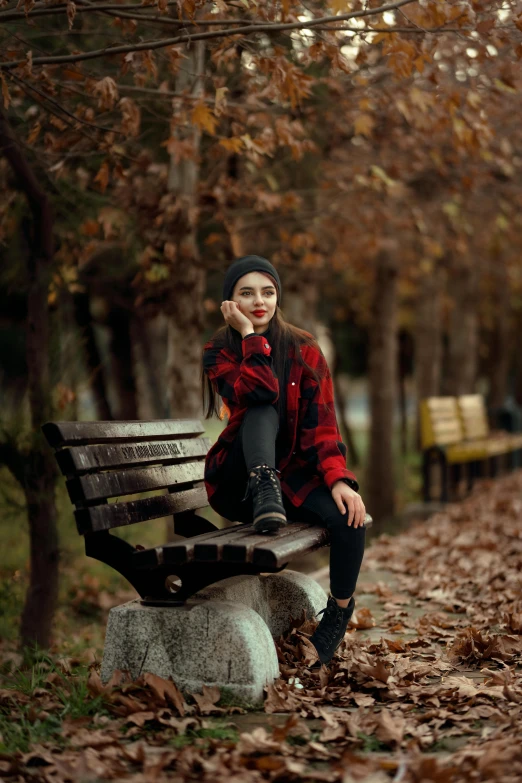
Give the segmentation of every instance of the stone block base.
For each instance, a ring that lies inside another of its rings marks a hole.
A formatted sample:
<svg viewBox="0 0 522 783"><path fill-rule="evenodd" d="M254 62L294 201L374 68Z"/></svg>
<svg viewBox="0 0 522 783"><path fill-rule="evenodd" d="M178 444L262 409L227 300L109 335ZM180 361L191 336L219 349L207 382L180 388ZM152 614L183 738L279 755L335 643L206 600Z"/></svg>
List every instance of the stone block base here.
<svg viewBox="0 0 522 783"><path fill-rule="evenodd" d="M226 600L247 606L255 610L265 622L274 638L278 638L290 628L291 620L300 618L304 612L308 617L313 617L326 606L327 598L324 590L316 581L305 574L285 569L283 572L258 576L239 576L230 578L214 584L197 593L195 598L201 600Z"/></svg>
<svg viewBox="0 0 522 783"><path fill-rule="evenodd" d="M110 610L101 674L103 682L108 681L115 670L128 671L134 680L145 672L151 672L166 679L171 678L183 692L200 692L203 684L225 689L239 702L257 704L262 703L265 685L274 681L280 673L273 639L289 629L291 619L300 617L304 610L308 616L313 616L326 605L326 593L314 580L298 572L286 571L264 576L239 576L214 584L199 593L180 607L164 607L142 606L139 601L133 601Z"/></svg>

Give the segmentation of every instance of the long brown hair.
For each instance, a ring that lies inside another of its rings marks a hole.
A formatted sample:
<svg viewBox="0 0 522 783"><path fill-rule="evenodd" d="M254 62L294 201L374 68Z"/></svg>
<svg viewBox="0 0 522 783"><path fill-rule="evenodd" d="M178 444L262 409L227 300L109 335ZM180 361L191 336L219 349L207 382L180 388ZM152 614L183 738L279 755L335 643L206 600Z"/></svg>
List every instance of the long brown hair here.
<svg viewBox="0 0 522 783"><path fill-rule="evenodd" d="M270 338L274 371L280 382L280 393L277 405L277 409L280 417L286 413L286 386L291 360L289 353L293 346L295 359L319 385L323 376L305 362L299 349L304 344L319 349L317 341L305 331L294 326L284 320L281 310L277 305L274 315L269 324L270 332ZM239 332L227 324L218 330L211 339L216 348L225 348L237 356L240 362L242 358L242 338ZM202 368L201 374L202 400L206 419L215 414L220 416L218 396L210 380Z"/></svg>

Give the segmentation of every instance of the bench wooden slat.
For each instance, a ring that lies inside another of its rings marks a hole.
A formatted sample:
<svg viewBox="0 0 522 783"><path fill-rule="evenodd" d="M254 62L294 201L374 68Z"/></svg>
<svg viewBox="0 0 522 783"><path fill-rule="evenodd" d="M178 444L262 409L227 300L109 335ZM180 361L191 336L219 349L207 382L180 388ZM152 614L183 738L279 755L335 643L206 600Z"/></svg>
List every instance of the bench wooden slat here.
<svg viewBox="0 0 522 783"><path fill-rule="evenodd" d="M424 450L433 446L447 446L459 443L464 437L456 397L433 397L422 400L420 404L422 446Z"/></svg>
<svg viewBox="0 0 522 783"><path fill-rule="evenodd" d="M162 467L153 467L138 469L133 469L96 474L88 474L70 479L66 482L70 498L73 503L93 503L103 501L108 498L136 494L146 491L161 489L180 484L184 484L203 480L204 474L204 460L196 462L191 462Z"/></svg>
<svg viewBox="0 0 522 783"><path fill-rule="evenodd" d="M261 538L252 536L240 538L230 542L228 541L223 542L221 555L221 559L226 562L236 563L245 562L249 563L254 562L253 556L255 551L260 547L263 549L275 542L280 545L281 541L288 536L294 536L303 530L307 530L312 526L308 523L299 523L291 522L288 527L278 531L278 535L269 537L265 535Z"/></svg>
<svg viewBox="0 0 522 783"><path fill-rule="evenodd" d="M170 440L177 437L184 437L197 436L204 433L204 428L199 420L193 419L172 419L143 422L139 421L48 422L41 428L50 446L56 449L69 445L81 445L91 443L101 443L157 440Z"/></svg>
<svg viewBox="0 0 522 783"><path fill-rule="evenodd" d="M489 456L497 456L517 450L520 446L521 437L504 431L494 432L490 431L488 416L484 398L481 394L463 395L458 397L458 401L465 437L471 441L481 440L487 448Z"/></svg>
<svg viewBox="0 0 522 783"><path fill-rule="evenodd" d="M134 553L134 559L138 568L154 568L158 565L177 565L194 561L194 552L195 542L200 543L219 538L233 537L237 533L246 529L253 530L251 525L238 524L221 530L200 535L195 539L189 539L185 541L178 541L169 543L139 552Z"/></svg>
<svg viewBox="0 0 522 783"><path fill-rule="evenodd" d="M259 567L270 568L279 568L287 563L298 554L305 555L329 543L329 533L327 529L320 526L303 524L302 528L299 532L295 531L294 536L284 538L274 537L272 542L256 546L253 553L253 563Z"/></svg>
<svg viewBox="0 0 522 783"><path fill-rule="evenodd" d="M459 421L440 422L434 421L432 424L434 435L437 439L454 439L452 438L462 439L462 430Z"/></svg>
<svg viewBox="0 0 522 783"><path fill-rule="evenodd" d="M503 433L491 433L484 442L488 445L489 456L497 456L507 454L520 448L516 437L507 432Z"/></svg>
<svg viewBox="0 0 522 783"><path fill-rule="evenodd" d="M192 489L179 491L174 494L159 495L134 501L94 506L75 510L75 517L79 534L92 533L129 525L191 510L203 508L209 504L205 487L198 487Z"/></svg>
<svg viewBox="0 0 522 783"><path fill-rule="evenodd" d="M297 555L306 554L328 543L330 535L325 528L307 523L291 523L274 536L260 535L255 533L252 525L236 525L216 532L208 533L186 541L174 542L136 553L134 558L139 568L153 568L158 565L183 565L187 563L223 562L236 563L251 563L269 568L279 568Z"/></svg>
<svg viewBox="0 0 522 783"><path fill-rule="evenodd" d="M464 431L464 435L466 439L481 438L487 438L489 434L489 424L484 399L481 395L461 395L458 399L458 403Z"/></svg>
<svg viewBox="0 0 522 783"><path fill-rule="evenodd" d="M513 451L514 450L522 449L522 434L516 433L510 435L510 439L512 444Z"/></svg>
<svg viewBox="0 0 522 783"><path fill-rule="evenodd" d="M451 416L458 416L458 411L455 397L431 397L426 399L426 402L429 409L440 416L444 415Z"/></svg>
<svg viewBox="0 0 522 783"><path fill-rule="evenodd" d="M137 443L92 445L68 447L57 452L56 457L63 474L69 476L110 469L124 468L155 463L167 463L172 464L187 459L204 458L210 446L210 438L187 438L175 440L146 441Z"/></svg>
<svg viewBox="0 0 522 783"><path fill-rule="evenodd" d="M252 554L257 545L266 543L267 539L279 540L294 536L299 526L292 523L277 532L277 536L269 536L262 534L255 534L251 525L245 527L241 530L236 531L234 535L214 540L210 539L202 543L195 541L193 559L197 561L214 562L222 561L233 562L252 562ZM235 560L231 559L230 554L234 552ZM225 558L225 552L229 554Z"/></svg>
<svg viewBox="0 0 522 783"><path fill-rule="evenodd" d="M433 428L433 435L435 443L442 445L449 443L455 443L462 440L462 434L460 428L456 427L436 427Z"/></svg>
<svg viewBox="0 0 522 783"><path fill-rule="evenodd" d="M470 394L466 395L459 395L458 400L459 407L463 410L473 410L485 412L484 397L480 394Z"/></svg>
<svg viewBox="0 0 522 783"><path fill-rule="evenodd" d="M485 459L490 455L488 444L481 442L459 443L453 445L449 445L446 450L446 457L449 464L456 464L478 461Z"/></svg>
<svg viewBox="0 0 522 783"><path fill-rule="evenodd" d="M465 434L466 439L474 439L487 438L489 435L488 430L480 420L470 419L463 417L463 421Z"/></svg>

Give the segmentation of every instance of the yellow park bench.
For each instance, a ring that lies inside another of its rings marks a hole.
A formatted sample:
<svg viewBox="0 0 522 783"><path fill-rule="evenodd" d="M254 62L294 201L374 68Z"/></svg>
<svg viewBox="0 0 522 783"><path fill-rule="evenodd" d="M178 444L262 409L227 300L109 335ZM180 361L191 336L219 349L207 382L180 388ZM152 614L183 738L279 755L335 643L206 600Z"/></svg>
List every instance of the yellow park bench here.
<svg viewBox="0 0 522 783"><path fill-rule="evenodd" d="M444 502L449 500L455 487L460 481L464 465L467 473L467 485L470 490L475 478L484 475L495 476L498 469L498 458L503 455L512 454L522 448L522 434L514 434L490 431L484 399L481 395L476 394L457 397L433 397L422 400L420 404L420 420L421 446L423 453L423 491L425 503L432 500L432 479L434 469L437 465L440 472L440 500Z"/></svg>

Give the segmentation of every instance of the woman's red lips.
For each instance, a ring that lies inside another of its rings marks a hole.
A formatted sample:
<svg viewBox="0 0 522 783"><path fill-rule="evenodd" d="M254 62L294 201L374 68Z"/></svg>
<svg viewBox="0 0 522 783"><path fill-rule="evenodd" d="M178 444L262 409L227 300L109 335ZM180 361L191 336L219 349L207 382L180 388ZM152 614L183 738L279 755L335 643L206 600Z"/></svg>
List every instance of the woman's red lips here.
<svg viewBox="0 0 522 783"><path fill-rule="evenodd" d="M257 316L261 316L265 314L266 314L267 311L257 310L255 311L253 311L253 315Z"/></svg>

